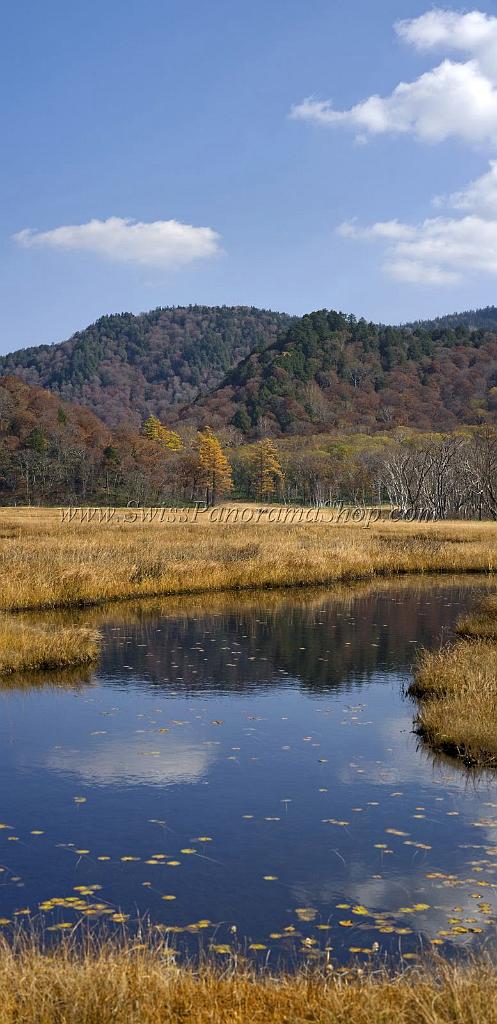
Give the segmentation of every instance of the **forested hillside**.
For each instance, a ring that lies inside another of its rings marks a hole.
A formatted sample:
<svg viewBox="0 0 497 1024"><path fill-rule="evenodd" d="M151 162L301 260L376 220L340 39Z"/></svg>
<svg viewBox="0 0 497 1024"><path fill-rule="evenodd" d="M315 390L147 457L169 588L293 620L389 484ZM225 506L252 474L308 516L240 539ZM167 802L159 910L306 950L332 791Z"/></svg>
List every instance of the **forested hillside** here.
<svg viewBox="0 0 497 1024"><path fill-rule="evenodd" d="M68 400L85 404L111 427L124 421L138 430L143 419L151 413L166 419L176 405L188 403L217 386L229 370L253 350L273 343L279 330L287 327L291 319L286 315L249 307L191 307L161 308L139 315L124 313L103 317L65 342L24 349L0 358L0 375L14 374L30 384L49 388Z"/></svg>
<svg viewBox="0 0 497 1024"><path fill-rule="evenodd" d="M384 327L325 309L297 319L273 345L251 354L229 373L222 386L181 412L181 418L201 426L207 423L216 428L231 423L248 437L263 434L276 436L359 429L375 431L402 425L423 430L450 430L462 424L481 424L497 420L497 334L483 328L473 329L461 323L455 327L437 326Z"/></svg>
<svg viewBox="0 0 497 1024"><path fill-rule="evenodd" d="M111 437L107 427L85 407L70 404L51 393L38 387L32 387L15 377L0 378L0 492L5 500L18 500L28 503L39 499L40 495L60 498L93 493L100 468L112 455Z"/></svg>
<svg viewBox="0 0 497 1024"><path fill-rule="evenodd" d="M414 328L422 327L428 330L432 331L438 328L447 329L455 329L458 327L466 327L472 330L477 330L482 328L489 331L497 331L497 307L493 306L488 306L483 308L445 315L429 320L424 320L417 321L407 326Z"/></svg>
<svg viewBox="0 0 497 1024"><path fill-rule="evenodd" d="M0 374L15 375L31 385L47 387L65 399L85 405L111 428L122 426L138 435L144 420L152 414L171 427L228 429L249 441L263 435L275 437L361 430L373 433L401 426L422 430L453 430L459 426L491 423L497 419L497 311L495 307L397 327L378 325L326 309L297 318L248 307L198 307L160 309L137 316L126 313L105 317L64 343L23 350L0 358Z"/></svg>
<svg viewBox="0 0 497 1024"><path fill-rule="evenodd" d="M198 502L212 504L229 496L259 501L274 500L299 504L391 502L408 514L417 509L434 518L467 517L497 517L497 426L468 427L449 434L390 429L372 434L317 434L313 436L289 436L278 441L267 436L248 442L233 427L216 434L209 428L197 433L187 426L175 433L153 416L146 419L138 433L125 426L111 431L87 409L65 402L58 396L12 377L0 379L0 495L2 504L118 505L135 504L173 505Z"/></svg>

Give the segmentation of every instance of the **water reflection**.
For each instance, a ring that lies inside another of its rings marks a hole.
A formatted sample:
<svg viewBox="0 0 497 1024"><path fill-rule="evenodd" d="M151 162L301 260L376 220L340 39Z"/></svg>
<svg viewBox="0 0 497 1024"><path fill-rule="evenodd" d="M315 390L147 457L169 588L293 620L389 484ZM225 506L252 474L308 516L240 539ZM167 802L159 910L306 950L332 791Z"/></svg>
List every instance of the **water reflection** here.
<svg viewBox="0 0 497 1024"><path fill-rule="evenodd" d="M490 776L473 783L459 767L427 755L412 732L413 706L402 693L419 644L434 645L450 635L457 616L479 596L484 581L455 580L385 583L323 593L309 592L153 602L77 613L76 621L101 627L105 640L100 664L93 676L55 686L56 676L45 676L46 686L8 687L0 697L0 770L3 783L0 818L0 920L16 922L43 909L48 929L82 920L144 915L188 949L239 943L265 947L249 951L253 957L347 959L353 949L374 951L356 955L417 954L420 940L450 948L492 941L497 912L497 782ZM46 616L56 624L64 615Z"/></svg>
<svg viewBox="0 0 497 1024"><path fill-rule="evenodd" d="M198 782L205 778L214 757L214 752L175 736L159 757L153 751L147 752L139 738L133 735L124 741L120 738L113 738L96 750L83 750L66 748L53 751L44 764L47 769L74 775L82 782L89 784L110 785L146 784L161 786Z"/></svg>
<svg viewBox="0 0 497 1024"><path fill-rule="evenodd" d="M177 602L174 617L166 604L159 624L146 612L135 609L132 638L128 637L127 624L109 629L100 671L109 679L133 673L133 679L157 686L174 683L182 692L209 690L233 692L263 686L287 685L289 678L303 689L318 693L346 688L349 683L366 682L378 671L406 671L413 662L417 645L429 645L448 638L460 609L472 598L469 581L447 581L433 590L433 581L405 582L341 588L330 598L330 592L303 592L263 598L245 597L245 607L239 607L239 596L218 595L216 602L201 600L193 607L186 602Z"/></svg>

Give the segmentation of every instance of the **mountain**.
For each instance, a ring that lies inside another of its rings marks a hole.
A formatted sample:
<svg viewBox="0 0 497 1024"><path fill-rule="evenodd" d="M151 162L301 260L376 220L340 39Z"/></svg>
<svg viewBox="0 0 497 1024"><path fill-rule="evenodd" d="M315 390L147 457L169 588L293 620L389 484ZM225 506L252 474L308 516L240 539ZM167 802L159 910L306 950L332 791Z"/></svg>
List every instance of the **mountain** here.
<svg viewBox="0 0 497 1024"><path fill-rule="evenodd" d="M497 307L493 306L487 306L487 307L475 310L470 310L459 313L450 314L429 320L421 320L405 326L415 329L422 328L431 331L438 329L447 329L454 330L459 327L466 327L471 331L482 329L489 331L497 331Z"/></svg>
<svg viewBox="0 0 497 1024"><path fill-rule="evenodd" d="M497 307L493 307L395 327L378 325L324 309L299 318L251 307L192 307L162 308L137 316L127 313L104 317L63 343L27 349L0 358L0 374L15 375L31 385L50 389L63 399L83 404L111 428L121 425L136 435L144 419L152 413L176 429L209 425L218 430L232 424L247 440L263 434L283 436L359 430L373 432L401 425L423 430L452 430L461 425L494 422L497 418Z"/></svg>
<svg viewBox="0 0 497 1024"><path fill-rule="evenodd" d="M497 333L461 322L454 328L437 322L400 327L380 326L332 311L321 310L296 319L274 343L249 355L230 371L221 386L180 412L180 421L192 421L196 426L211 425L214 429L232 423L248 437L263 433L277 436L357 429L372 431L403 425L424 430L451 430L462 424L484 423L497 420Z"/></svg>
<svg viewBox="0 0 497 1024"><path fill-rule="evenodd" d="M48 388L67 400L84 404L111 427L125 421L131 428L138 429L143 419L152 413L166 420L176 406L188 403L217 386L231 368L251 352L274 342L280 330L285 330L292 319L287 315L249 307L215 307L192 306L158 309L139 315L128 313L105 316L62 343L24 349L0 358L0 375L15 375L30 384Z"/></svg>

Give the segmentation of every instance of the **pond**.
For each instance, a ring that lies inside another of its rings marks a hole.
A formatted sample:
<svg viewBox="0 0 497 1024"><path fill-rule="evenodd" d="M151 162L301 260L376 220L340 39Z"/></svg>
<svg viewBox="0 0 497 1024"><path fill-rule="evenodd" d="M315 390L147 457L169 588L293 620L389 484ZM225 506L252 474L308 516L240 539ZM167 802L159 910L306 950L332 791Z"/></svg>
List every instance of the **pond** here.
<svg viewBox="0 0 497 1024"><path fill-rule="evenodd" d="M457 617L480 597L484 581L454 579L403 582L287 594L222 596L111 608L73 618L98 623L104 635L102 658L93 675L12 680L0 693L0 917L4 930L33 919L54 936L82 921L109 929L134 928L138 919L156 926L182 951L212 950L220 958L233 946L271 965L325 958L340 962L377 956L414 957L433 944L443 952L493 941L497 910L497 778L470 775L458 765L432 756L412 730L417 706L404 694L418 648L448 640Z"/></svg>

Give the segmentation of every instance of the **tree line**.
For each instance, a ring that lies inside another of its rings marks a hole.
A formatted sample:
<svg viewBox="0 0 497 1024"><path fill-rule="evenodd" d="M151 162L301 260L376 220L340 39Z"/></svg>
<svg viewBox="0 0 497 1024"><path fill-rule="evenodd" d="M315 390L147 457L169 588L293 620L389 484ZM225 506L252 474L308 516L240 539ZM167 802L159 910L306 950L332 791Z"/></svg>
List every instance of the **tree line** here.
<svg viewBox="0 0 497 1024"><path fill-rule="evenodd" d="M154 415L145 418L138 433L123 427L112 431L86 408L61 401L58 396L13 378L0 379L0 498L3 503L46 504L90 503L95 504L187 504L200 501L212 504L226 498L263 502L274 501L314 506L339 503L395 505L405 516L417 510L429 518L497 518L497 426L464 427L453 433L420 433L397 428L379 435L348 434L280 439L264 436L247 444L232 427L216 432L210 427L173 429Z"/></svg>

